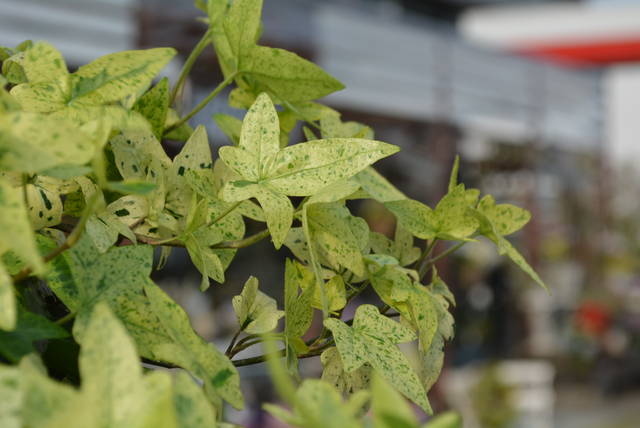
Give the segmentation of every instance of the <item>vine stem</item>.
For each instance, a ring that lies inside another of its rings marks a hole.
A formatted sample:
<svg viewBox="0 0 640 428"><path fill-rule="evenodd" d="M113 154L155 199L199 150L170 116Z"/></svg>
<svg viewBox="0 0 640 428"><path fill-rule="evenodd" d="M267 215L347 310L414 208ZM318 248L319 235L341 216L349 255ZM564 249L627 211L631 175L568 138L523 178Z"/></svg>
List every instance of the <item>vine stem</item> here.
<svg viewBox="0 0 640 428"><path fill-rule="evenodd" d="M262 240L270 235L270 232L266 229L261 231L240 240L232 241L226 241L210 246L213 249L239 249L248 247ZM149 245L160 246L185 247L184 243L175 239L169 240L158 241L153 238L143 235L136 234L136 237L139 241Z"/></svg>
<svg viewBox="0 0 640 428"><path fill-rule="evenodd" d="M234 80L238 73L234 73L229 76L222 82L204 99L190 112L172 125L165 129L165 134L179 127L185 123L194 116L201 110L214 98L227 86Z"/></svg>
<svg viewBox="0 0 640 428"><path fill-rule="evenodd" d="M59 255L76 244L84 230L87 221L93 210L93 206L97 200L97 194L94 194L87 202L83 213L80 219L72 231L67 237L64 243L53 250L43 258L44 264L54 259ZM13 282L16 283L30 276L32 272L31 267L26 267L12 277Z"/></svg>
<svg viewBox="0 0 640 428"><path fill-rule="evenodd" d="M170 105L174 103L183 85L195 62L210 41L211 31L209 28L205 33L193 49L187 58L180 73L178 80L171 93L170 98Z"/></svg>
<svg viewBox="0 0 640 428"><path fill-rule="evenodd" d="M421 268L418 273L421 279L435 263L445 257L451 254L456 251L463 246L466 242L462 241L464 242L460 242L444 251L436 256L428 260Z"/></svg>
<svg viewBox="0 0 640 428"><path fill-rule="evenodd" d="M423 276L420 274L424 269L428 259L433 251L439 239L434 238L428 244L418 260L413 264L418 271L421 278Z"/></svg>
<svg viewBox="0 0 640 428"><path fill-rule="evenodd" d="M61 318L55 321L55 324L62 325L63 325L72 320L75 318L76 314L75 312L70 312Z"/></svg>
<svg viewBox="0 0 640 428"><path fill-rule="evenodd" d="M274 353L266 354L250 358L235 360L231 362L237 367L250 365L257 364L267 361L268 358L275 357L281 357L285 355L285 351L286 350L282 349ZM310 351L307 353L297 356L298 359L304 359L314 357L319 355L326 349L332 345L332 342Z"/></svg>
<svg viewBox="0 0 640 428"><path fill-rule="evenodd" d="M225 352L225 355L230 358L233 354L232 355L232 351L239 336L242 333L243 329L238 329L232 338Z"/></svg>

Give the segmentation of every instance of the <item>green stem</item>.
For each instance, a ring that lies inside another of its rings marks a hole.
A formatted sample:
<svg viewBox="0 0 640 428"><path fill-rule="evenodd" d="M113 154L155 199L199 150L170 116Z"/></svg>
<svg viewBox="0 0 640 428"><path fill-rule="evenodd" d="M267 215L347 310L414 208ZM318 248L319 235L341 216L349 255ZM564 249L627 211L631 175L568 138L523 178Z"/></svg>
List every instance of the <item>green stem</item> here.
<svg viewBox="0 0 640 428"><path fill-rule="evenodd" d="M425 263L423 267L424 269L420 268L419 275L421 279L435 263L445 257L456 251L463 246L467 242L460 242L455 245L444 251L435 257L429 260Z"/></svg>
<svg viewBox="0 0 640 428"><path fill-rule="evenodd" d="M232 338L225 352L226 357L230 357L233 356L232 351L239 336L242 333L243 329L238 329Z"/></svg>
<svg viewBox="0 0 640 428"><path fill-rule="evenodd" d="M55 324L62 325L63 325L72 320L75 318L76 314L75 312L70 312L61 318L55 321Z"/></svg>
<svg viewBox="0 0 640 428"><path fill-rule="evenodd" d="M227 86L230 84L237 75L237 72L228 77L222 82L204 99L190 112L172 125L165 129L165 134L179 127L185 123L200 111Z"/></svg>
<svg viewBox="0 0 640 428"><path fill-rule="evenodd" d="M197 59L208 44L210 40L211 30L207 30L203 36L193 49L186 60L184 64L180 74L178 80L171 93L170 98L170 105L173 104L184 83L194 64Z"/></svg>
<svg viewBox="0 0 640 428"><path fill-rule="evenodd" d="M238 249L247 247L252 245L262 240L270 235L270 232L266 229L255 234L241 240L233 241L228 241L213 245L209 248L218 249Z"/></svg>
<svg viewBox="0 0 640 428"><path fill-rule="evenodd" d="M415 262L414 267L419 273L423 271L425 265L429 257L433 251L439 239L435 238L434 237L425 248L425 249L417 261Z"/></svg>
<svg viewBox="0 0 640 428"><path fill-rule="evenodd" d="M80 219L72 231L67 237L64 243L59 246L44 257L43 260L46 263L52 260L62 253L76 244L84 230L87 221L93 211L93 207L98 198L96 193L87 201L83 214ZM16 283L30 276L32 272L31 267L26 267L12 277L13 283Z"/></svg>

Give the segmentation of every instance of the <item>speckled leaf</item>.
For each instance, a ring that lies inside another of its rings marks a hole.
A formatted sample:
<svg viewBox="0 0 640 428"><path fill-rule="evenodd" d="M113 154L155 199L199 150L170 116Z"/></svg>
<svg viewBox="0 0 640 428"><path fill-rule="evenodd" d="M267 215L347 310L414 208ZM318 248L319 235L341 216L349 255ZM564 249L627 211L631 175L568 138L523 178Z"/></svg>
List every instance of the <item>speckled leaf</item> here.
<svg viewBox="0 0 640 428"><path fill-rule="evenodd" d="M247 180L257 181L266 177L273 158L279 151L279 124L278 117L272 102L267 94L261 93L247 113L242 123L242 128L238 147L225 146L220 149L219 153L222 160L231 168Z"/></svg>
<svg viewBox="0 0 640 428"><path fill-rule="evenodd" d="M371 389L372 399L371 408L373 415L373 428L419 428L414 410L408 404L404 398L399 394L379 375L375 375L372 380L372 385Z"/></svg>
<svg viewBox="0 0 640 428"><path fill-rule="evenodd" d="M35 238L29 221L27 209L24 204L22 192L20 188L13 187L9 185L2 179L0 179L0 211L2 214L0 217L0 255L11 250L29 266L39 273L43 272L44 266L37 249L35 242Z"/></svg>
<svg viewBox="0 0 640 428"><path fill-rule="evenodd" d="M261 90L267 90L282 99L293 102L317 99L344 88L340 82L325 72L321 68L291 52L281 49L257 46L251 50L251 60L240 70L250 75L257 83Z"/></svg>
<svg viewBox="0 0 640 428"><path fill-rule="evenodd" d="M171 161L164 151L158 140L153 135L151 132L128 130L110 139L109 143L113 151L116 166L120 174L124 179L137 180L144 180L152 182L156 182L163 173L163 170L169 169L171 165Z"/></svg>
<svg viewBox="0 0 640 428"><path fill-rule="evenodd" d="M4 428L22 428L21 412L23 397L21 390L22 373L15 367L0 364L0 425Z"/></svg>
<svg viewBox="0 0 640 428"><path fill-rule="evenodd" d="M322 132L322 138L360 138L373 139L373 130L369 127L360 123L352 121L344 122L341 121L339 113L335 112L334 114L324 114L319 118Z"/></svg>
<svg viewBox="0 0 640 428"><path fill-rule="evenodd" d="M13 330L16 325L16 305L14 291L11 279L2 262L0 262L0 330Z"/></svg>
<svg viewBox="0 0 640 428"><path fill-rule="evenodd" d="M345 371L340 355L337 348L333 347L328 349L321 354L321 360L323 367L321 379L335 386L341 392L351 394L360 390L368 390L372 373L370 364L365 364L359 368L350 372Z"/></svg>
<svg viewBox="0 0 640 428"><path fill-rule="evenodd" d="M137 93L145 89L151 82L153 78L170 60L174 56L176 51L171 48L153 48L155 49L124 51L106 55L97 59L89 64L80 67L71 77L72 85L70 102L88 105L98 105L120 100L128 95Z"/></svg>
<svg viewBox="0 0 640 428"><path fill-rule="evenodd" d="M65 426L78 427L82 425L66 425L61 423L72 415L79 419L83 420L88 411L82 411L75 406L79 404L79 391L67 384L54 381L48 377L46 371L37 358L33 354L31 357L23 358L19 365L20 369L20 386L23 394L22 413L22 426L49 428L60 428Z"/></svg>
<svg viewBox="0 0 640 428"><path fill-rule="evenodd" d="M250 52L257 41L260 25L260 21L262 10L262 0L234 0L231 5L223 21L223 28L232 53L238 62L238 68L242 68L243 64L249 63L253 60L253 56Z"/></svg>
<svg viewBox="0 0 640 428"><path fill-rule="evenodd" d="M367 167L353 177L353 180L359 184L364 192L370 197L382 203L387 202L400 200L406 198L406 196L396 188L384 177L380 174L372 167Z"/></svg>
<svg viewBox="0 0 640 428"><path fill-rule="evenodd" d="M248 334L262 334L274 330L278 322L285 312L277 310L277 303L273 298L258 290L258 281L256 277L251 276L246 282L240 295L233 297L232 303L240 328Z"/></svg>
<svg viewBox="0 0 640 428"><path fill-rule="evenodd" d="M316 284L314 276L312 272L304 266L297 262L287 258L285 268L284 302L285 314L285 328L284 332L288 343L297 353L301 353L305 352L307 348L301 338L309 328L311 324L313 313L311 303L314 293L314 289ZM303 288L303 292L299 294L299 288Z"/></svg>
<svg viewBox="0 0 640 428"><path fill-rule="evenodd" d="M373 140L353 139L328 139L306 142L287 147L279 152L271 169L268 174L268 182L276 189L288 195L295 196L304 196L312 194L333 183L351 177L379 159L389 156L397 152L399 147Z"/></svg>
<svg viewBox="0 0 640 428"><path fill-rule="evenodd" d="M68 96L69 88L69 81L67 76L45 81L29 83L22 83L12 88L10 92L13 97L19 102L24 111L31 112L47 113L56 111L65 107Z"/></svg>
<svg viewBox="0 0 640 428"><path fill-rule="evenodd" d="M183 123L183 124L173 129L165 134L164 137L171 140L186 141L190 136L193 131L192 127L187 123ZM174 124L180 120L180 116L178 114L173 108L169 108L167 112L165 125L164 128L172 128Z"/></svg>
<svg viewBox="0 0 640 428"><path fill-rule="evenodd" d="M129 227L139 224L149 213L149 208L147 200L144 196L138 195L127 195L118 199L111 203L106 207L106 211L117 217L119 221Z"/></svg>
<svg viewBox="0 0 640 428"><path fill-rule="evenodd" d="M237 408L243 408L243 399L239 387L239 374L229 359L212 345L206 342L193 331L187 315L181 307L174 302L158 287L146 285L145 291L151 303L151 307L172 339L173 343L158 346L157 352L160 358L166 361L178 361L180 366L190 371L204 382L206 393L218 395Z"/></svg>
<svg viewBox="0 0 640 428"><path fill-rule="evenodd" d="M59 165L68 164L81 165L87 162L92 158L94 151L93 141L75 126L67 121L41 114L18 112L13 112L0 116L0 161L0 166L3 170L36 173Z"/></svg>
<svg viewBox="0 0 640 428"><path fill-rule="evenodd" d="M219 113L213 115L213 119L216 124L225 135L231 140L232 144L236 146L239 144L242 125L242 121L235 117L227 114Z"/></svg>
<svg viewBox="0 0 640 428"><path fill-rule="evenodd" d="M174 378L174 394L173 399L179 428L217 428L215 408L207 400L202 390L186 372L177 372Z"/></svg>
<svg viewBox="0 0 640 428"><path fill-rule="evenodd" d="M518 251L503 236L502 232L512 233L522 227L529 220L530 216L529 212L520 208L507 204L496 205L494 200L491 196L487 195L480 202L474 213L479 221L480 228L480 233L493 242L496 246L500 254L508 257L524 272L539 285L545 289L548 289L546 285L539 276Z"/></svg>
<svg viewBox="0 0 640 428"><path fill-rule="evenodd" d="M32 227L36 230L46 227L52 226L60 223L63 209L62 201L59 193L52 191L46 187L36 183L26 185L26 191L29 211Z"/></svg>
<svg viewBox="0 0 640 428"><path fill-rule="evenodd" d="M274 245L278 250L284 241L291 226L293 218L293 207L288 197L274 190L267 185L254 184L242 181L227 183L222 190L221 195L222 199L229 202L238 201L242 201L254 197L257 199L264 213L265 219Z"/></svg>
<svg viewBox="0 0 640 428"><path fill-rule="evenodd" d="M448 240L470 240L470 236L476 231L479 225L466 199L466 193L463 185L458 185L454 190L443 197L434 210L417 201L408 199L386 202L385 206L396 216L400 225L409 231L415 236L422 239L431 239L436 238Z"/></svg>
<svg viewBox="0 0 640 428"><path fill-rule="evenodd" d="M133 110L138 112L148 120L151 126L152 131L154 135L158 140L162 139L163 132L169 106L169 79L165 77L159 81L156 85L144 94L133 106Z"/></svg>
<svg viewBox="0 0 640 428"><path fill-rule="evenodd" d="M154 373L143 377L142 369L133 342L122 325L104 303L97 305L93 311L88 327L88 332L81 342L81 350L79 358L79 367L82 380L81 391L84 399L82 403L91 408L94 424L110 428L126 426L143 428L154 426L166 428L175 427L170 393L170 382L166 373ZM158 418L159 412L164 418Z"/></svg>
<svg viewBox="0 0 640 428"><path fill-rule="evenodd" d="M480 201L478 205L477 210L485 216L499 235L506 236L519 230L527 224L531 217L530 212L522 208L509 204L496 204L494 198L490 195L486 195ZM483 234L489 234L493 231L485 226L479 231Z"/></svg>
<svg viewBox="0 0 640 428"><path fill-rule="evenodd" d="M336 270L341 266L346 267L360 277L365 274L359 239L354 235L351 223L351 214L345 206L339 203L313 204L307 210L307 217L310 234L310 241L314 243Z"/></svg>
<svg viewBox="0 0 640 428"><path fill-rule="evenodd" d="M9 361L16 364L23 356L36 351L32 342L46 339L63 338L69 336L66 330L44 317L19 307L18 310L17 322L14 329L8 332L0 331L0 354ZM9 308L3 304L2 309L3 316Z"/></svg>
<svg viewBox="0 0 640 428"><path fill-rule="evenodd" d="M26 77L30 83L37 83L55 80L59 78L65 78L68 74L67 66L61 54L57 49L47 42L39 41L25 51L22 63Z"/></svg>
<svg viewBox="0 0 640 428"><path fill-rule="evenodd" d="M330 280L324 283L324 289L328 304L329 311L334 312L343 308L346 304L346 293L344 279L339 275L334 275ZM315 290L311 304L315 308L322 310L322 299L320 287L315 287ZM305 289L310 285L302 281L301 286Z"/></svg>
<svg viewBox="0 0 640 428"><path fill-rule="evenodd" d="M296 391L296 398L292 414L274 405L265 405L265 409L274 416L293 426L313 428L358 428L362 426L357 417L363 404L362 393L355 397L360 405L350 402L344 403L342 395L330 384L318 379L306 379Z"/></svg>
<svg viewBox="0 0 640 428"><path fill-rule="evenodd" d="M357 308L352 329L344 323L334 318L325 319L324 324L333 333L339 353L346 371L350 372L357 369L367 362L394 387L429 413L432 413L421 383L406 357L394 344L415 340L415 334L408 328L380 314L375 306L365 304Z"/></svg>

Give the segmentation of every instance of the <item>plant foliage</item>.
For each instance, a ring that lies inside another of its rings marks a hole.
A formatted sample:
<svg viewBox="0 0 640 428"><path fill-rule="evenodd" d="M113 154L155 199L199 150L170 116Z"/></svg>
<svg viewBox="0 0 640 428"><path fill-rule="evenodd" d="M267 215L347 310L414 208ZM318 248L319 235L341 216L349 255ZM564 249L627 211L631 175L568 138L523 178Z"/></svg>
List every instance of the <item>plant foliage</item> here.
<svg viewBox="0 0 640 428"><path fill-rule="evenodd" d="M288 51L258 45L262 0L199 0L196 4L206 15L207 31L188 59L177 83L154 79L176 53L170 48L127 51L104 56L70 73L61 54L47 42L25 42L14 48L0 48L0 359L0 424L4 427L223 427L224 402L240 410L244 404L238 366L268 361L274 381L288 407L264 406L276 417L297 427L418 427L418 423L406 399L431 414L427 395L442 368L444 343L453 336L452 295L435 270L435 262L483 235L542 286L542 281L505 237L525 226L530 213L457 184L457 159L447 194L433 208L404 196L370 165L397 152L399 147L373 139L373 130L359 123L342 121L338 112L314 101L344 87L316 65ZM207 289L211 280L224 285L226 271L238 251L268 237L276 250L285 245L294 258L287 260L283 282L284 306L259 289L259 280L251 276L232 302L238 321L237 332L225 353L196 335L184 310L150 280L156 249L166 260L172 247L183 246L202 275L201 289ZM213 45L225 80L190 113L179 114L175 106L188 73L200 52ZM229 105L248 110L243 120L217 114L213 121L230 139L213 157L203 124L191 129L188 120L229 85ZM366 222L352 213L345 202L365 198L377 200L398 218L394 239L370 231ZM325 369L320 379L298 380L298 359L319 356ZM381 305L362 304L352 320L343 319L343 309L368 287L375 290ZM456 414L444 414L428 423L428 427L457 427L462 423ZM162 139L184 140L181 152L172 160L162 148ZM315 311L323 312L324 330L312 339L307 334ZM66 313L49 312L41 290L53 295L66 307ZM257 357L238 360L236 353L263 342L266 353ZM417 342L419 365L411 361L397 344ZM300 121L308 141L291 144L290 133ZM246 235L245 219L265 223L263 231ZM141 358L153 367L176 367L177 371L142 370ZM441 254L433 254L436 242L452 242Z"/></svg>

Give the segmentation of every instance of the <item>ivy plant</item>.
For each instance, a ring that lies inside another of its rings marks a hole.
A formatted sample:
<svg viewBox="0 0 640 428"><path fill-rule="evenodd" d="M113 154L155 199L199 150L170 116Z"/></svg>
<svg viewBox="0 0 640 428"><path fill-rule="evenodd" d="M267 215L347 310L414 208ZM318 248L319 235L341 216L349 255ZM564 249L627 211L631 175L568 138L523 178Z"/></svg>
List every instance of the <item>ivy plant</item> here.
<svg viewBox="0 0 640 428"><path fill-rule="evenodd" d="M340 82L309 61L285 50L259 45L262 0L198 0L207 28L175 82L153 80L177 52L171 48L124 51L101 57L71 73L58 49L44 41L0 48L0 422L3 427L224 427L225 404L242 410L244 403L238 366L265 363L286 408L271 403L264 408L282 421L299 427L419 427L409 401L431 415L428 393L442 369L444 343L453 337L452 294L436 271L435 262L484 236L536 282L545 285L506 237L525 226L531 216L526 210L495 200L457 182L458 160L453 167L448 191L433 208L405 196L370 165L399 151L398 146L375 140L372 129L356 122L343 122L338 112L314 100L344 88ZM238 251L265 239L289 255L281 285L284 304L261 291L258 278L250 276L231 302L237 318L237 331L225 351L204 340L193 330L187 313L149 278L154 268L161 268L174 247L184 247L202 276L202 291L214 282L225 288L225 273ZM190 112L179 111L183 86L197 57L213 46L224 80ZM203 124L193 127L190 119L226 87L230 106L247 110L243 120L219 113L209 125L219 127L230 139L214 156ZM374 198L398 219L393 238L371 231L366 221L352 213L348 200ZM300 379L299 359L317 357L325 368L320 379ZM359 305L352 320L342 315L357 295L372 288L380 303ZM462 426L458 415L446 413L425 425L432 428ZM181 152L172 159L163 150L162 140L183 141ZM323 315L323 329L315 338L309 331L315 311ZM415 344L419 361L411 360L398 344ZM259 233L246 234L246 219L265 224ZM256 357L238 358L237 353L252 347L263 350ZM301 124L306 141L291 142L297 124Z"/></svg>

